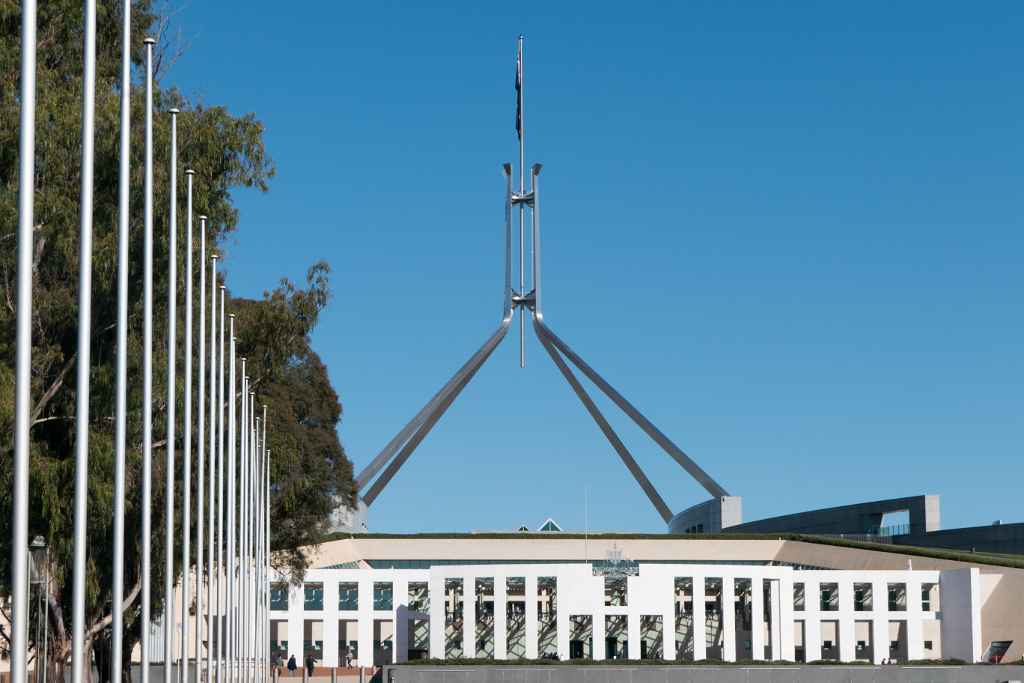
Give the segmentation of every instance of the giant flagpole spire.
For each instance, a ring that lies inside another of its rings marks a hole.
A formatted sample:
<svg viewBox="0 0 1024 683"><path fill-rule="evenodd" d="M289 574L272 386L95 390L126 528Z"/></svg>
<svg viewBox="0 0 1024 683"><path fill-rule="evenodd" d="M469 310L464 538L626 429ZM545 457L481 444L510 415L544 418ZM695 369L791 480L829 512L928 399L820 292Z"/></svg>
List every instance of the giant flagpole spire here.
<svg viewBox="0 0 1024 683"><path fill-rule="evenodd" d="M551 330L545 321L541 308L541 265L539 187L540 164L533 164L530 170L530 189L526 185L524 106L524 36L517 38L515 69L516 110L516 129L519 147L518 192L513 189L513 166L508 163L503 165L505 177L505 281L502 319L498 328L479 349L355 478L364 505L371 505L469 382L506 335L513 313L519 311L521 336L520 365L525 366L525 317L530 314L537 338L655 509L666 523L672 518L672 512L599 409L569 365L581 372L671 457L703 486L714 499L729 495L724 489ZM519 291L512 287L512 211L516 206L519 214ZM533 252L531 290L526 289L526 211L530 211L530 239Z"/></svg>

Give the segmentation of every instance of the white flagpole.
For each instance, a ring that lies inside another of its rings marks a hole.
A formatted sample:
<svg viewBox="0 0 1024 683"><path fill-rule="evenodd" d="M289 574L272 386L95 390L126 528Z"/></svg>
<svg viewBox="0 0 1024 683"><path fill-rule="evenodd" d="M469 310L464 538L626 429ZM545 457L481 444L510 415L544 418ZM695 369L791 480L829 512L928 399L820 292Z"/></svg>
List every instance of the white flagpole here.
<svg viewBox="0 0 1024 683"><path fill-rule="evenodd" d="M204 605L203 593L204 555L205 483L205 455L204 451L205 431L205 422L206 362L205 358L206 318L205 294L206 290L206 215L200 215L200 257L198 261L200 274L199 295L198 357L199 361L198 379L197 434L197 468L198 480L197 484L196 557L196 623L194 648L196 667L196 683L202 683L202 654L204 619L204 608L208 613L208 604ZM205 630L209 638L209 626ZM209 578L209 572L204 575Z"/></svg>
<svg viewBox="0 0 1024 683"><path fill-rule="evenodd" d="M207 683L214 677L214 653L215 643L219 643L219 634L218 627L220 611L219 586L219 560L215 566L215 504L217 497L215 488L216 476L216 443L218 428L216 417L218 402L217 359L217 283L216 268L218 256L214 253L211 257L211 274L210 295L211 305L209 390L210 394L209 421L208 518L207 601L208 605L207 644ZM215 584L218 588L216 599L216 612L214 608L214 590Z"/></svg>
<svg viewBox="0 0 1024 683"><path fill-rule="evenodd" d="M191 600L190 587L191 557L191 474L192 410L192 289L193 219L192 215L194 170L188 169L186 173L187 182L186 237L185 314L184 366L185 378L183 416L183 439L184 443L182 500L183 504L182 537L182 585L180 662L181 672L179 678L184 683L189 682L189 608ZM197 566L197 588L198 586L198 564Z"/></svg>
<svg viewBox="0 0 1024 683"><path fill-rule="evenodd" d="M115 682L120 678L122 667L124 569L124 533L127 401L127 340L129 253L130 140L131 48L131 0L124 0L122 4L123 20L120 121L118 272L117 367L117 384L115 430L114 517L112 606L110 679Z"/></svg>
<svg viewBox="0 0 1024 683"><path fill-rule="evenodd" d="M227 598L228 612L228 683L235 683L236 651L234 645L236 597L235 573L236 567L235 501L236 415L236 364L234 314L229 314L229 375L227 397L228 401L227 466L227 486L228 490L227 505L228 562L227 567L228 573L227 580L228 594Z"/></svg>
<svg viewBox="0 0 1024 683"><path fill-rule="evenodd" d="M153 63L153 47L155 39L147 37L144 41L146 48L147 67L146 78L144 232L144 283L143 408L143 470L142 505L142 584L140 632L141 652L141 683L149 683L151 608L151 537L152 477L151 470L152 448L152 371L153 303Z"/></svg>
<svg viewBox="0 0 1024 683"><path fill-rule="evenodd" d="M241 357L241 412L239 424L240 442L239 455L240 464L244 462L249 437L248 422L248 378L246 374L246 357ZM238 552L239 560L239 588L238 592L239 616L239 624L247 624L244 611L245 566L244 559L244 532L239 537ZM240 493L239 498L239 529L245 528L244 492L245 468L243 463L239 470ZM243 665L241 672L244 680L244 657L239 657Z"/></svg>
<svg viewBox="0 0 1024 683"><path fill-rule="evenodd" d="M263 541L263 556L261 560L263 573L263 577L260 588L264 605L264 610L262 623L263 633L263 644L266 649L265 653L264 662L268 669L268 679L270 678L269 671L269 657L270 653L269 640L271 634L270 629L270 585L269 581L270 571L270 452L267 448L267 439L266 435L267 423L267 406L263 403L261 444L264 469L261 485L264 495L263 506L263 523L260 530Z"/></svg>
<svg viewBox="0 0 1024 683"><path fill-rule="evenodd" d="M218 612L217 663L217 683L224 681L225 647L224 642L225 634L225 616L227 608L221 577L226 580L226 569L224 539L225 533L224 520L225 455L224 451L226 431L225 424L225 362L225 287L220 285L220 309L218 375L218 489L217 495L218 527L217 551L218 559L217 590Z"/></svg>
<svg viewBox="0 0 1024 683"><path fill-rule="evenodd" d="M176 224L177 202L177 149L176 126L178 110L171 108L170 177L168 257L167 400L167 436L165 468L165 540L164 585L164 683L172 683L174 614L173 606L174 510L174 481L176 410L176 301L177 228Z"/></svg>
<svg viewBox="0 0 1024 683"><path fill-rule="evenodd" d="M30 442L32 323L32 270L34 233L36 42L36 0L23 0L21 4L22 16L21 33L21 107L20 111L17 270L15 419L15 439L12 504L11 591L12 606L11 629L11 679L13 683L27 683L27 638L29 614L28 533Z"/></svg>
<svg viewBox="0 0 1024 683"><path fill-rule="evenodd" d="M76 406L73 585L72 608L72 683L82 683L85 673L85 587L87 532L89 405L91 345L91 325L94 140L96 48L96 0L84 0L84 52L80 212L78 339Z"/></svg>

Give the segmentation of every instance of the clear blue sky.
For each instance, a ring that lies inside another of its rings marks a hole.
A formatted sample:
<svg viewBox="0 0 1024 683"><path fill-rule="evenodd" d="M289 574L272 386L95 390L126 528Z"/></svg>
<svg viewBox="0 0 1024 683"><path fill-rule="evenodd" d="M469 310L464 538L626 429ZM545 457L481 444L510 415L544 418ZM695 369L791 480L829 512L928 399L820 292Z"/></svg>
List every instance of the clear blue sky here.
<svg viewBox="0 0 1024 683"><path fill-rule="evenodd" d="M259 116L279 172L268 194L238 193L242 222L227 262L232 289L251 297L323 257L332 264L334 297L313 339L345 406L340 436L357 469L366 463L494 329L500 315L503 195L499 164L515 157L513 43L520 31L527 36L528 161L544 162L545 315L552 327L732 493L743 496L747 519L890 496L941 493L944 527L1024 520L1022 451L1024 187L1024 6L1018 2L810 3L793 2L581 3L430 3L292 3L223 0L191 3L175 18L191 47L169 75L170 81L203 100ZM507 529L553 517L566 528L582 528L587 488L592 529L660 531L663 524L535 340L528 340L528 369L519 370L512 334L370 510L373 531ZM705 492L625 418L608 410L614 424L674 510L705 500Z"/></svg>

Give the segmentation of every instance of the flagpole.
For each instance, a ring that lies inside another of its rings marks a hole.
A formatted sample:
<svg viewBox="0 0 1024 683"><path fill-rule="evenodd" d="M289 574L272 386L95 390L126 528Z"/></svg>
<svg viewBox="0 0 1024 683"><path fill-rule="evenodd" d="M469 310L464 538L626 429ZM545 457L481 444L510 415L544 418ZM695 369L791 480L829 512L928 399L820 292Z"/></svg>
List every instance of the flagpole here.
<svg viewBox="0 0 1024 683"><path fill-rule="evenodd" d="M246 357L241 357L241 413L239 425L240 439L239 458L241 466L239 470L239 483L240 487L239 504L239 529L244 530L246 514L244 503L245 479L245 472L244 461L249 442L250 434L248 426L248 378L246 372ZM244 560L244 533L239 533L239 601L239 619L241 624L247 624L244 611L245 565ZM241 679L245 679L244 657L239 657L243 664L241 671ZM240 636L241 629L237 629ZM240 653L244 654L244 647Z"/></svg>
<svg viewBox="0 0 1024 683"><path fill-rule="evenodd" d="M189 624L191 549L191 475L192 409L192 303L193 201L193 177L195 173L191 168L185 171L187 181L186 242L185 309L184 371L185 375L183 429L184 450L182 499L183 503L182 538L182 595L181 614L182 630L180 648L181 671L180 680L184 683L189 682ZM198 564L197 566L197 589L198 587Z"/></svg>
<svg viewBox="0 0 1024 683"><path fill-rule="evenodd" d="M176 410L176 300L177 228L176 224L177 202L177 119L178 109L172 108L169 112L171 116L169 224L168 264L167 393L167 420L166 429L167 437L165 467L165 535L164 580L164 683L172 683L173 649L173 569L174 547L173 531L174 527L174 479Z"/></svg>
<svg viewBox="0 0 1024 683"><path fill-rule="evenodd" d="M226 571L224 539L225 534L224 521L225 510L224 499L225 475L225 411L225 326L225 287L220 285L220 309L218 375L218 482L217 500L218 524L217 554L218 558L217 589L218 612L217 663L217 683L224 681L225 649L224 641L225 633L225 615L227 607L221 579L223 575L226 583Z"/></svg>
<svg viewBox="0 0 1024 683"><path fill-rule="evenodd" d="M11 676L12 683L25 683L27 679L27 630L29 618L28 533L29 495L32 327L32 300L34 228L36 70L36 37L37 9L35 0L23 0L21 4L21 107L20 111L17 270L15 417L15 441L12 496L11 565Z"/></svg>
<svg viewBox="0 0 1024 683"><path fill-rule="evenodd" d="M228 390L226 394L228 401L228 430L227 435L228 445L226 453L227 463L227 533L228 537L227 564L228 650L228 683L235 683L236 650L234 646L234 637L236 625L235 602L236 604L235 561L236 542L235 527L235 481L236 471L235 467L236 447L236 386L235 313L229 315L229 350L228 355L229 369Z"/></svg>
<svg viewBox="0 0 1024 683"><path fill-rule="evenodd" d="M524 91L524 64L523 55L524 37L521 33L518 39L517 65L518 85L517 101L519 150L519 195L522 196L525 192L525 130ZM520 244L519 261L520 286L519 295L525 297L525 203L519 202L519 240ZM525 315L520 311L520 358L521 368L525 368Z"/></svg>
<svg viewBox="0 0 1024 683"><path fill-rule="evenodd" d="M196 557L196 618L195 641L196 683L202 683L202 658L204 602L203 597L204 557L204 535L203 527L205 516L204 506L205 466L204 442L205 438L205 418L206 366L205 362L206 314L205 298L206 284L206 215L200 215L200 257L198 261L200 274L199 293L199 321L198 348L199 368L198 372L197 441L197 468L198 480L197 484ZM209 638L209 627L206 626L207 638ZM208 613L208 602L205 608ZM208 581L209 573L205 573Z"/></svg>
<svg viewBox="0 0 1024 683"><path fill-rule="evenodd" d="M85 673L85 587L87 527L89 432L89 395L90 385L93 212L94 146L96 46L96 0L86 0L84 4L85 26L84 51L80 211L78 342L76 401L73 587L72 606L72 683L82 683Z"/></svg>
<svg viewBox="0 0 1024 683"><path fill-rule="evenodd" d="M141 658L141 683L149 683L149 667L150 663L149 642L151 618L151 590L152 444L152 401L153 271L153 47L155 40L148 36L144 41L146 48L145 170L144 177L144 333L143 356L143 437L142 538L141 616L140 623Z"/></svg>
<svg viewBox="0 0 1024 683"><path fill-rule="evenodd" d="M215 504L217 497L215 488L217 455L216 443L218 428L216 420L216 414L218 402L217 371L217 283L216 268L218 256L215 252L211 257L210 269L211 273L210 296L211 304L209 389L210 395L209 418L208 511L208 560L207 595L208 611L207 662L206 681L210 683L214 675L214 652L215 642L219 642L219 634L214 619L219 623L220 606L219 591L219 559L216 552L219 546L215 545ZM214 585L218 587L216 598L216 613L214 609Z"/></svg>
<svg viewBox="0 0 1024 683"><path fill-rule="evenodd" d="M127 354L129 251L130 152L131 38L131 0L124 0L122 4L123 20L120 120L120 157L119 161L118 272L117 367L117 383L115 433L114 511L113 566L110 680L118 680L122 668L124 566L124 539L127 397Z"/></svg>

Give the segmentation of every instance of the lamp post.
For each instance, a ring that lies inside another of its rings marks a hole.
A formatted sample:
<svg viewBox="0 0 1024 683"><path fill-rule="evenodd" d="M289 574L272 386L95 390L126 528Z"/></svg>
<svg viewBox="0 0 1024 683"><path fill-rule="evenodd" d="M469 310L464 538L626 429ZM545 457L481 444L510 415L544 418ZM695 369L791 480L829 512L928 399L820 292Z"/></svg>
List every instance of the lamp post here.
<svg viewBox="0 0 1024 683"><path fill-rule="evenodd" d="M36 640L37 680L41 680L41 683L46 683L48 656L48 547L44 537L36 535L29 546L32 556L33 564L36 568L36 574L39 575L39 565L43 565L43 575L40 581L40 600L43 605L41 612L42 627L43 631L41 656L39 644L39 625L37 621L37 633ZM42 666L38 665L41 660ZM41 679L39 672L41 668Z"/></svg>

